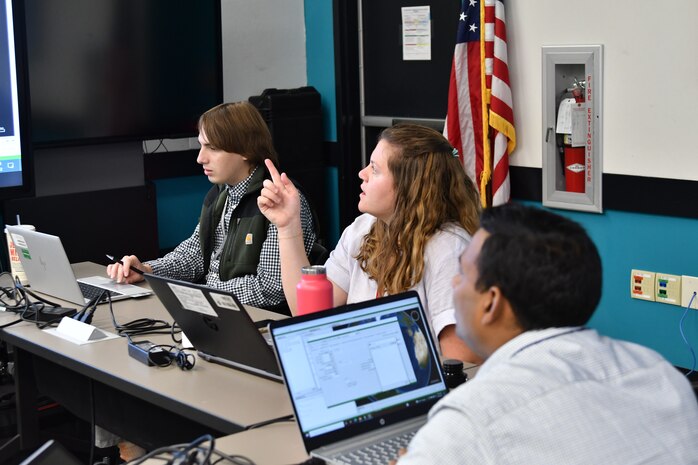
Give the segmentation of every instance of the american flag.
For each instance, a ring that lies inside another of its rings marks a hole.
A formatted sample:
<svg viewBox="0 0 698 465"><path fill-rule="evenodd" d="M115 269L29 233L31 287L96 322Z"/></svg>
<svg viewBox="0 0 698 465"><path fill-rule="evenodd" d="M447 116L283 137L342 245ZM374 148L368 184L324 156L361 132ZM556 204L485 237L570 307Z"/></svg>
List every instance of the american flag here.
<svg viewBox="0 0 698 465"><path fill-rule="evenodd" d="M483 206L498 205L508 202L510 197L509 168L508 158L515 148L516 138L513 117L513 107L508 68L504 0L462 0L458 31L449 86L448 111L445 132L449 140L458 150L466 172L479 188ZM488 200L487 189L490 178L492 198Z"/></svg>

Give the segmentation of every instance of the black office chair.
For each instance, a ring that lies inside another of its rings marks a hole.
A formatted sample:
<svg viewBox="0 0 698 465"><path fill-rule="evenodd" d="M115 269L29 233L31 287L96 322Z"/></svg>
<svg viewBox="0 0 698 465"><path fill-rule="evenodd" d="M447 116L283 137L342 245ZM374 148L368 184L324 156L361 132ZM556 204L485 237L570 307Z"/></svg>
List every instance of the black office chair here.
<svg viewBox="0 0 698 465"><path fill-rule="evenodd" d="M320 242L316 241L313 246L308 257L309 261L311 265L324 265L327 260L329 256L329 251Z"/></svg>
<svg viewBox="0 0 698 465"><path fill-rule="evenodd" d="M308 257L309 261L311 265L324 265L329 255L329 251L322 245L317 240L314 244ZM284 301L272 306L262 307L263 309L290 316L291 316L291 312L286 301Z"/></svg>

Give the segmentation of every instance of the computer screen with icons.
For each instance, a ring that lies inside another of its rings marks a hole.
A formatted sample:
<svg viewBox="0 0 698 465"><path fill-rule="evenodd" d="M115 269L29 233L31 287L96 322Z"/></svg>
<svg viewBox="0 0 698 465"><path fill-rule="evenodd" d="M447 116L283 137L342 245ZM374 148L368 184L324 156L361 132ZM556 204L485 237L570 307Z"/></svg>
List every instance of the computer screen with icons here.
<svg viewBox="0 0 698 465"><path fill-rule="evenodd" d="M33 189L31 173L32 165L31 148L28 127L28 101L25 94L25 68L23 35L21 30L23 26L21 4L20 0L0 0L0 199L11 198L31 194Z"/></svg>

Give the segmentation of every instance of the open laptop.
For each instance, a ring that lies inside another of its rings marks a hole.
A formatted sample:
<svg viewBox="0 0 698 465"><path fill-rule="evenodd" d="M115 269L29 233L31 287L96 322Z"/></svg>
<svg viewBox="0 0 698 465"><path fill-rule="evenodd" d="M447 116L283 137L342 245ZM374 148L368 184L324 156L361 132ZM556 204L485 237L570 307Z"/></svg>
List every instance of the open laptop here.
<svg viewBox="0 0 698 465"><path fill-rule="evenodd" d="M85 304L105 289L109 291L113 301L129 298L146 296L153 293L149 289L131 284L118 284L106 276L93 276L85 278L76 279L69 261L59 237L7 224L7 230L11 235L24 270L30 285L33 290L81 305Z"/></svg>
<svg viewBox="0 0 698 465"><path fill-rule="evenodd" d="M231 367L280 382L282 379L272 347L267 341L236 296L232 293L200 285L146 273L145 278L170 315L179 326L196 349L199 356L205 360Z"/></svg>
<svg viewBox="0 0 698 465"><path fill-rule="evenodd" d="M352 459L362 454L361 449L393 442L395 446L379 454L377 463L386 463L397 456L397 448L405 446L416 430L425 423L428 410L447 393L434 341L417 293L410 291L396 295L293 318L271 322L269 327L278 358L307 452L332 464L374 463Z"/></svg>

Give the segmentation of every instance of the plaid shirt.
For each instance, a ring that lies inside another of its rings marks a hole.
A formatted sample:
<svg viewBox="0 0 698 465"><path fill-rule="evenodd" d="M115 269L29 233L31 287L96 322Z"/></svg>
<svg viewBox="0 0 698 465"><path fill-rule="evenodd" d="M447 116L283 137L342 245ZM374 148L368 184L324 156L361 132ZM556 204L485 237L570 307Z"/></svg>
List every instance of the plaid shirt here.
<svg viewBox="0 0 698 465"><path fill-rule="evenodd" d="M205 284L210 287L232 292L245 304L260 307L266 307L275 305L285 300L282 284L277 228L269 223L266 239L263 243L256 274L237 277L227 281L222 281L219 276L220 261L217 251L221 249L225 241L228 225L233 212L248 189L253 173L244 180L234 186L227 185L228 197L225 212L215 230L210 266L205 278ZM204 260L200 244L199 229L200 225L197 225L191 237L185 240L171 252L159 259L147 262L152 268L154 274L191 282L200 281L204 276ZM315 235L310 207L305 197L301 194L301 220L306 254L309 253L315 241Z"/></svg>

